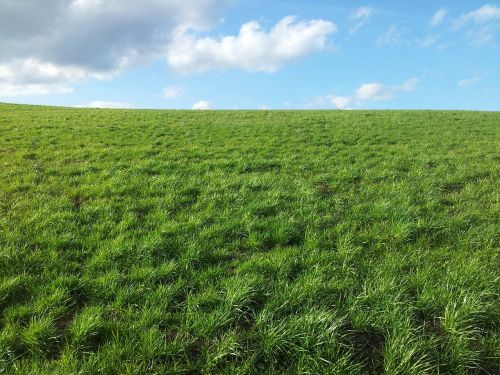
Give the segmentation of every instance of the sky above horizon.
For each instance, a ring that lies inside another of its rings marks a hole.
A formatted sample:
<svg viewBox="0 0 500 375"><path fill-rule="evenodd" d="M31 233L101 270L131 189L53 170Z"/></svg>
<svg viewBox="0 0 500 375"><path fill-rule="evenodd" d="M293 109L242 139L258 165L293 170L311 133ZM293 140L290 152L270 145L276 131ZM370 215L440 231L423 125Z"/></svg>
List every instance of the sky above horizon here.
<svg viewBox="0 0 500 375"><path fill-rule="evenodd" d="M500 3L471 0L410 2L381 0L373 1L235 0L0 0L0 102L84 107L206 109L437 109L500 110Z"/></svg>

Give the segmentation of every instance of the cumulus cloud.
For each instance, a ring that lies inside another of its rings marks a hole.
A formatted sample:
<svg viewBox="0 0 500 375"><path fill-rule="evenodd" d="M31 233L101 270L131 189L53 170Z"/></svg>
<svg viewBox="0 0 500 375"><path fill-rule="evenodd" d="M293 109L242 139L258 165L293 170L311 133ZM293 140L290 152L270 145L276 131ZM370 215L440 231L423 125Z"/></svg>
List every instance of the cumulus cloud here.
<svg viewBox="0 0 500 375"><path fill-rule="evenodd" d="M213 109L213 107L211 103L207 101L203 100L202 100L193 104L192 107L193 110L209 110Z"/></svg>
<svg viewBox="0 0 500 375"><path fill-rule="evenodd" d="M252 72L275 72L287 62L324 49L326 45L328 35L336 32L337 28L334 23L323 20L300 21L290 16L282 19L270 31L265 31L257 21L252 21L242 25L238 35L219 38L209 37L198 37L188 34L181 34L171 46L167 56L169 64L177 71L185 73L200 72L210 70L221 70L237 68Z"/></svg>
<svg viewBox="0 0 500 375"><path fill-rule="evenodd" d="M378 82L368 83L361 85L356 91L356 99L362 102L373 101L385 101L392 100L397 92L410 92L414 90L418 84L419 80L415 78L412 78L407 80L402 84L398 86L387 86Z"/></svg>
<svg viewBox="0 0 500 375"><path fill-rule="evenodd" d="M0 91L0 96L25 95L32 93L67 92L61 88L72 82L90 78L102 79L112 77L129 67L149 61L154 57L164 56L165 49L175 36L187 30L206 30L216 22L227 0L145 0L141 1L129 0L1 0L0 21L0 72L9 74L0 74L0 84L10 89Z"/></svg>
<svg viewBox="0 0 500 375"><path fill-rule="evenodd" d="M29 83L17 84L4 83L0 82L0 98L8 98L20 96L34 96L50 94L67 94L73 92L73 88L71 87L60 84L31 84Z"/></svg>
<svg viewBox="0 0 500 375"><path fill-rule="evenodd" d="M445 8L441 8L433 15L429 23L429 26L432 28L436 27L441 24L444 20L448 12L449 11Z"/></svg>
<svg viewBox="0 0 500 375"><path fill-rule="evenodd" d="M163 93L163 97L169 99L173 99L177 98L182 95L183 90L184 90L182 86L168 86L164 88Z"/></svg>
<svg viewBox="0 0 500 375"><path fill-rule="evenodd" d="M369 6L363 6L358 8L350 14L349 18L354 24L350 29L350 34L354 34L355 33L362 27L367 23L372 16L374 11L374 8Z"/></svg>
<svg viewBox="0 0 500 375"><path fill-rule="evenodd" d="M365 83L356 89L353 95L349 96L328 95L315 98L312 102L308 103L307 107L312 108L322 108L332 106L338 109L349 109L355 106L360 107L369 102L373 102L388 101L394 99L398 93L414 91L420 81L416 78L411 78L399 85L390 86L377 82Z"/></svg>
<svg viewBox="0 0 500 375"><path fill-rule="evenodd" d="M493 5L485 5L476 10L463 14L454 22L453 27L454 31L458 31L465 28L470 44L476 46L482 46L490 43L494 41L495 35L500 28L500 7Z"/></svg>
<svg viewBox="0 0 500 375"><path fill-rule="evenodd" d="M65 94L74 91L68 84L86 78L104 79L112 77L111 73L93 72L76 65L60 66L56 64L41 61L34 58L27 58L23 59L12 59L5 63L0 63L0 97L10 97L28 95L40 95L52 93L59 94Z"/></svg>
<svg viewBox="0 0 500 375"><path fill-rule="evenodd" d="M166 57L168 62L175 70L187 73L215 69L240 68L249 71L273 72L292 60L325 49L327 36L337 30L332 22L321 20L300 21L287 16L267 32L255 21L243 24L238 35L219 38L199 36L201 32L209 31L219 20L229 0L144 0L139 2L134 0L2 0L0 15L0 97L52 93L69 93L73 83L88 79L111 79L128 68ZM164 93L166 97L174 97L180 93L172 89Z"/></svg>
<svg viewBox="0 0 500 375"><path fill-rule="evenodd" d="M118 102L100 101L93 101L89 103L84 105L78 105L74 107L81 108L100 108L119 109L125 109L132 108L131 104Z"/></svg>
<svg viewBox="0 0 500 375"><path fill-rule="evenodd" d="M356 98L361 101L383 101L392 99L393 95L393 90L378 82L372 83L367 83L360 86L356 91Z"/></svg>
<svg viewBox="0 0 500 375"><path fill-rule="evenodd" d="M345 96L338 96L332 95L329 99L330 102L338 109L348 109L351 105L353 101L352 98Z"/></svg>

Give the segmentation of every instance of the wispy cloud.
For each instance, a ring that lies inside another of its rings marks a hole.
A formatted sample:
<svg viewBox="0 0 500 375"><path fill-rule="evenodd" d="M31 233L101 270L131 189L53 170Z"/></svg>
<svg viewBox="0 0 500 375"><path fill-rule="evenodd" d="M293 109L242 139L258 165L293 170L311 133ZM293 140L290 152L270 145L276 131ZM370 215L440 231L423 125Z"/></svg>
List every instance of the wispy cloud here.
<svg viewBox="0 0 500 375"><path fill-rule="evenodd" d="M442 23L446 16L448 12L449 11L445 8L441 8L433 15L429 23L429 27L433 28L438 26Z"/></svg>
<svg viewBox="0 0 500 375"><path fill-rule="evenodd" d="M397 28L397 27L393 25L388 28L385 32L380 35L379 36L377 40L377 45L380 46L386 46L393 47L397 45L402 43L403 39L402 35L403 35L402 31Z"/></svg>
<svg viewBox="0 0 500 375"><path fill-rule="evenodd" d="M163 97L169 99L173 99L177 98L181 96L184 90L185 89L181 86L168 86L164 88L163 93Z"/></svg>
<svg viewBox="0 0 500 375"><path fill-rule="evenodd" d="M354 34L355 33L362 27L367 23L372 16L374 12L374 8L370 6L363 6L358 8L350 14L349 18L354 25L350 28L350 34Z"/></svg>
<svg viewBox="0 0 500 375"><path fill-rule="evenodd" d="M421 81L417 78L411 78L407 80L400 86L396 86L393 88L397 91L395 92L410 92L415 90L420 82Z"/></svg>
<svg viewBox="0 0 500 375"><path fill-rule="evenodd" d="M500 8L495 5L485 5L478 9L462 15L455 21L454 27L459 28L470 22L481 24L493 21L497 21L500 20Z"/></svg>
<svg viewBox="0 0 500 375"><path fill-rule="evenodd" d="M482 77L477 75L472 77L464 79L463 79L457 82L457 86L462 88L466 88L478 83L479 82L481 81Z"/></svg>
<svg viewBox="0 0 500 375"><path fill-rule="evenodd" d="M421 39L419 39L419 46L422 48L426 48L430 47L434 45L438 42L439 39L438 36L434 35L427 35L425 38Z"/></svg>
<svg viewBox="0 0 500 375"><path fill-rule="evenodd" d="M500 7L493 5L484 5L484 6L468 13L463 14L453 22L453 31L458 31L462 29L466 29L466 34L469 39L470 44L474 46L483 46L494 42L495 34L500 28Z"/></svg>

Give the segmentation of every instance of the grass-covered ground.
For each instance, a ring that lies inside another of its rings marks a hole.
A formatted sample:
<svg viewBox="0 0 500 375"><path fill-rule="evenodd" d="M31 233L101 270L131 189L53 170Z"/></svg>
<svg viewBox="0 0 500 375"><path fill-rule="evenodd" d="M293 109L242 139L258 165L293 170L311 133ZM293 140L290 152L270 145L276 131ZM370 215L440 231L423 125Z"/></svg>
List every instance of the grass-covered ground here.
<svg viewBox="0 0 500 375"><path fill-rule="evenodd" d="M220 111L216 112L70 109L9 105L0 105L0 372L27 374L349 374L500 374L499 230L500 113L407 111Z"/></svg>

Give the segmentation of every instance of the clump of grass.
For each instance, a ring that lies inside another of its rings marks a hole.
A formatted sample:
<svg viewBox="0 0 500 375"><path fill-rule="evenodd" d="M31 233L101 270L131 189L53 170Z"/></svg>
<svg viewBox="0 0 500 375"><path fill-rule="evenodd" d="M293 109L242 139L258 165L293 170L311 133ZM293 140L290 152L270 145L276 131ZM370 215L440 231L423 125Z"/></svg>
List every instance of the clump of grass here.
<svg viewBox="0 0 500 375"><path fill-rule="evenodd" d="M98 306L91 306L86 308L75 316L69 327L69 331L71 338L71 346L80 352L88 352L96 350L99 345L105 340L108 333L108 328L104 316L104 310Z"/></svg>
<svg viewBox="0 0 500 375"><path fill-rule="evenodd" d="M215 340L213 342L207 353L207 362L206 366L208 370L213 372L219 369L229 365L238 361L242 353L243 349L241 344L239 341L239 336L236 331L230 331L225 333Z"/></svg>
<svg viewBox="0 0 500 375"><path fill-rule="evenodd" d="M49 315L44 317L36 318L32 319L27 327L22 330L21 337L22 342L29 352L38 357L45 357L53 354L57 346L61 339L57 332L54 320Z"/></svg>
<svg viewBox="0 0 500 375"><path fill-rule="evenodd" d="M28 276L24 275L16 275L16 276L4 278L0 284L0 312L6 307L22 301L28 296L31 280Z"/></svg>
<svg viewBox="0 0 500 375"><path fill-rule="evenodd" d="M11 324L5 324L0 334L0 369L5 369L10 364L23 355L24 350L20 341L19 332L19 327Z"/></svg>

